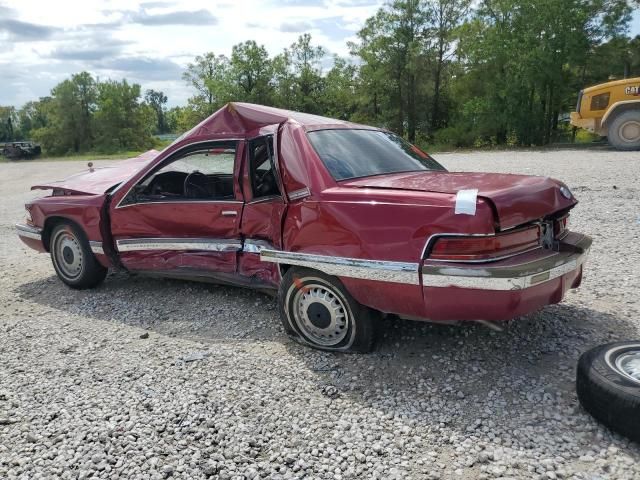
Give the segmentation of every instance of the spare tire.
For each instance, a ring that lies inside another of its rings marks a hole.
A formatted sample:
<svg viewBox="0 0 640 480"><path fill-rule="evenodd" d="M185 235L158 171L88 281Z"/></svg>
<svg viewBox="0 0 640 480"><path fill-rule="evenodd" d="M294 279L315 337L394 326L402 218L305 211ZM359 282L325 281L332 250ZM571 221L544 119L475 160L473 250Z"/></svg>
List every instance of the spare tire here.
<svg viewBox="0 0 640 480"><path fill-rule="evenodd" d="M615 431L635 441L640 442L640 341L629 341L608 344L596 347L584 353L578 361L576 386L578 398L583 407L595 418Z"/></svg>

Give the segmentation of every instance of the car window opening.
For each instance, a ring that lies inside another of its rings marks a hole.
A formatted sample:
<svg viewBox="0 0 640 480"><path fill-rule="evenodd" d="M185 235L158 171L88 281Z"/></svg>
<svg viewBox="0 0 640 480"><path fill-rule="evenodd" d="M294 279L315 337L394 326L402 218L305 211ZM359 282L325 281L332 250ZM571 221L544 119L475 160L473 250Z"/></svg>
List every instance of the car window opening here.
<svg viewBox="0 0 640 480"><path fill-rule="evenodd" d="M141 203L159 201L203 200L210 200L214 201L234 199L233 177L236 152L236 144L226 142L186 152L171 160L135 186L132 192L135 198L126 203Z"/></svg>
<svg viewBox="0 0 640 480"><path fill-rule="evenodd" d="M249 143L250 179L254 199L262 198L281 195L277 182L273 150L273 136L256 138Z"/></svg>
<svg viewBox="0 0 640 480"><path fill-rule="evenodd" d="M333 177L337 181L383 174L417 171L445 171L444 167L423 151L398 136L388 132L373 130L341 129L309 131L308 137L316 152Z"/></svg>

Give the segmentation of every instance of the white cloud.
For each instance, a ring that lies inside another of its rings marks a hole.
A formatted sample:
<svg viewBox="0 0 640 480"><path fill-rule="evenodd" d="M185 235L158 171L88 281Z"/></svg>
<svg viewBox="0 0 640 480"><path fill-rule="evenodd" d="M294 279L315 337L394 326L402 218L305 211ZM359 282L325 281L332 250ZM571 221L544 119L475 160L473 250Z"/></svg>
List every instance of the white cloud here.
<svg viewBox="0 0 640 480"><path fill-rule="evenodd" d="M86 70L101 78L128 79L142 84L143 89L151 88L162 89L168 96L170 105L183 104L192 93L181 78L181 72L194 57L208 51L229 55L233 45L251 39L265 46L271 55L277 54L290 45L304 32L312 33L314 44L320 44L333 54L348 55L346 41L353 38L358 27L380 7L384 0L190 0L186 1L122 0L60 0L49 2L38 0L0 0L0 105L16 105L47 95L55 84L74 73Z"/></svg>

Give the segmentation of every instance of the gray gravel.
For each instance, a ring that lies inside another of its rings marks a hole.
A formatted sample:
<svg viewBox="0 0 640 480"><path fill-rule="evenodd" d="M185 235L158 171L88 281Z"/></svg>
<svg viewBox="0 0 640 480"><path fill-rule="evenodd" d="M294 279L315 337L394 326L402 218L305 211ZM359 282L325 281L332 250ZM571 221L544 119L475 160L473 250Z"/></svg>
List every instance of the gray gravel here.
<svg viewBox="0 0 640 480"><path fill-rule="evenodd" d="M640 186L640 154L597 150L581 151L505 152L436 155L451 170L480 170L549 175L565 180L581 201L571 217L572 228L594 236L594 244L583 285L562 303L511 323L501 334L478 326L452 327L405 321L385 321L378 349L371 355L334 355L309 350L287 340L280 327L274 300L262 294L228 287L111 274L98 290L79 292L64 287L55 277L48 256L35 254L17 240L12 225L23 218L23 202L36 195L27 188L38 181L62 177L87 167L81 162L0 163L0 305L0 451L0 478L185 478L460 479L519 478L640 479L640 448L595 422L578 404L574 390L574 369L579 353L601 342L640 337Z"/></svg>

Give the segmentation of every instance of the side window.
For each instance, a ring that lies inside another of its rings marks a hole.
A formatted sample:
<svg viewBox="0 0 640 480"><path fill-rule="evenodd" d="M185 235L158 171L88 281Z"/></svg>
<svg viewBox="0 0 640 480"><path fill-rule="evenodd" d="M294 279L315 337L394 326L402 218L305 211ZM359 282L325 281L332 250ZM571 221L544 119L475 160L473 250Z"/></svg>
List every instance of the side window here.
<svg viewBox="0 0 640 480"><path fill-rule="evenodd" d="M140 183L136 185L126 199L125 203L141 203L158 201L185 200L234 200L234 166L237 147L235 142L222 142L193 148L179 153L143 179Z"/></svg>
<svg viewBox="0 0 640 480"><path fill-rule="evenodd" d="M250 178L252 189L254 199L280 195L274 163L273 144L273 136L256 138L249 143Z"/></svg>

